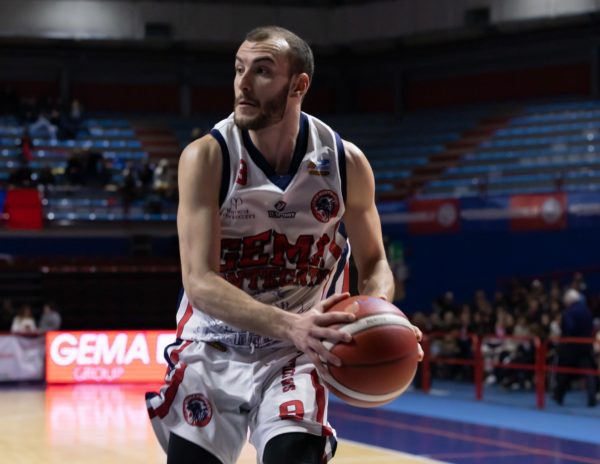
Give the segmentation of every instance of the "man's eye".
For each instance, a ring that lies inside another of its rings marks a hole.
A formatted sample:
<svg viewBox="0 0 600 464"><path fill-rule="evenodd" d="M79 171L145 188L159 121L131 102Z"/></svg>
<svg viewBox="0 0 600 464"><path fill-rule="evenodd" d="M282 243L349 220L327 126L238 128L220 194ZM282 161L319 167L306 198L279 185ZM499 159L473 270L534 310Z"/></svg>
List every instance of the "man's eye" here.
<svg viewBox="0 0 600 464"><path fill-rule="evenodd" d="M243 73L243 68L239 67L235 67L235 71L238 75L239 74Z"/></svg>

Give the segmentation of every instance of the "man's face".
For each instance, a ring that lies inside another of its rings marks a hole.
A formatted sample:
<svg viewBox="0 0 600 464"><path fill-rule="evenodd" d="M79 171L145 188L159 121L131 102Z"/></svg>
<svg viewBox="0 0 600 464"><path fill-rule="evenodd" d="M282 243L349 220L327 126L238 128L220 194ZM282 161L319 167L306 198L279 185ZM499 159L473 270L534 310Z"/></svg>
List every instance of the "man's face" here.
<svg viewBox="0 0 600 464"><path fill-rule="evenodd" d="M237 126L243 129L254 130L263 129L279 122L283 119L287 106L287 101L290 90L289 62L287 57L288 45L286 40L274 38L261 42L243 42L236 54L234 88L235 95L234 110L234 119Z"/></svg>

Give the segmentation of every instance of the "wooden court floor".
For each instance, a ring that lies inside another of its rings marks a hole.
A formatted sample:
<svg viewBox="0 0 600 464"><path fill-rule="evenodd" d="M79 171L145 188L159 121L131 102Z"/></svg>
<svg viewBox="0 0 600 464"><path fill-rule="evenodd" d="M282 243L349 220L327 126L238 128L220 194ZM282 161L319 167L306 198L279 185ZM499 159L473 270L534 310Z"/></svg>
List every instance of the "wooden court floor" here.
<svg viewBox="0 0 600 464"><path fill-rule="evenodd" d="M164 464L167 459L155 438L148 419L143 398L143 392L154 388L146 386L111 386L78 385L74 386L25 387L0 388L0 406L2 420L0 424L0 462L15 464L101 464L111 463L144 464ZM424 458L348 441L341 438L334 464L368 463L381 464L419 464L436 462ZM247 444L237 464L252 464L256 462L256 456L253 449Z"/></svg>

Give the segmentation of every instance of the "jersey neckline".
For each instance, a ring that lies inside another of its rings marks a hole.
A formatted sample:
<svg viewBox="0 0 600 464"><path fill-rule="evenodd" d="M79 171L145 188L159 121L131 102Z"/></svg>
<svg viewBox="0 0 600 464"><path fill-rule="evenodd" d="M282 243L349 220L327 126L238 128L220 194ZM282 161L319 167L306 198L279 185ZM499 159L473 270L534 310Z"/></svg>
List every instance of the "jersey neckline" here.
<svg viewBox="0 0 600 464"><path fill-rule="evenodd" d="M247 129L242 129L242 138L244 146L253 162L261 169L269 181L284 191L295 176L306 153L308 142L308 118L305 113L301 113L300 119L299 130L291 163L289 168L287 174L281 175L277 174L271 165L269 164L264 156L253 143Z"/></svg>

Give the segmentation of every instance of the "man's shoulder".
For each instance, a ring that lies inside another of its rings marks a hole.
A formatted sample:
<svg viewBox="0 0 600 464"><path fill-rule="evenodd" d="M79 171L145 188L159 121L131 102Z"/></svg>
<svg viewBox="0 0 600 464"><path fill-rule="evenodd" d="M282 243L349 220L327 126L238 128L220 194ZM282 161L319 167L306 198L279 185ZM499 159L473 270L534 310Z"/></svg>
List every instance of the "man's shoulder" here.
<svg viewBox="0 0 600 464"><path fill-rule="evenodd" d="M198 158L213 157L219 155L221 151L218 141L210 133L189 143L184 149L181 156L183 160L189 160Z"/></svg>

